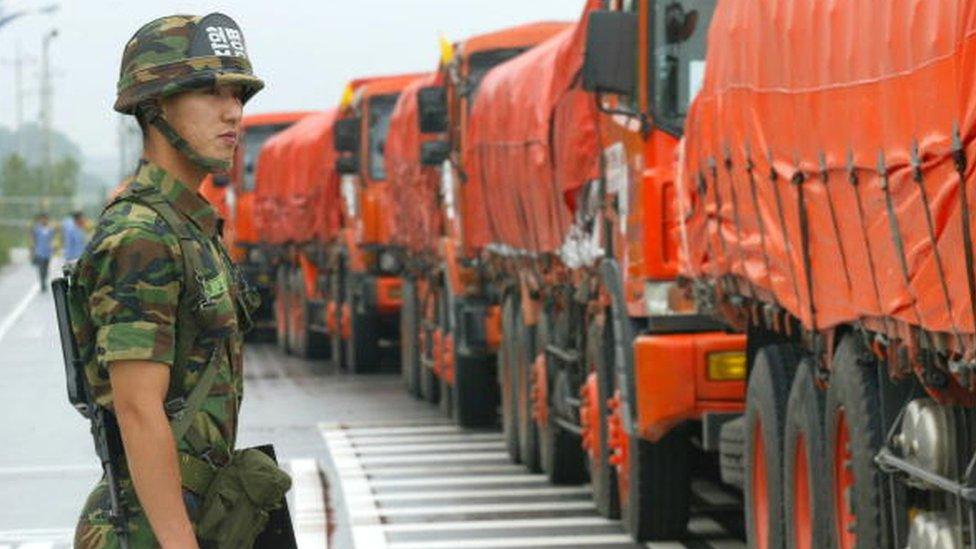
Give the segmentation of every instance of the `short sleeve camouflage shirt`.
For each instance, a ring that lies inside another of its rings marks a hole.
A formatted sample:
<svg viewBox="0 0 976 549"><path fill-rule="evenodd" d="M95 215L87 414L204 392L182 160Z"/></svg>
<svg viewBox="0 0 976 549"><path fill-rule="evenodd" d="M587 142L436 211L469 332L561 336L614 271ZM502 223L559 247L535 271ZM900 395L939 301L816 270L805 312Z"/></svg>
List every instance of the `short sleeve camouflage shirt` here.
<svg viewBox="0 0 976 549"><path fill-rule="evenodd" d="M153 208L131 201L120 201L106 210L100 219L94 237L76 267L76 281L87 298L97 360L90 362L85 371L98 403L112 409L112 397L107 367L116 360L141 360L159 362L172 367L168 400L189 395L215 352L219 357L217 377L192 425L195 442L204 441L214 459L226 458L234 449L239 411L243 392L242 336L238 320L241 287L218 234L219 217L205 199L153 163L143 162L130 187L161 195L187 225L204 272L193 273L211 306L208 315L196 314L187 291L186 265L178 235ZM113 536L106 522L107 496L103 482L88 499L79 524L76 547L107 547L105 536ZM179 451L197 456L201 450L183 440L178 443ZM135 516L130 521L145 523L137 502L126 494Z"/></svg>

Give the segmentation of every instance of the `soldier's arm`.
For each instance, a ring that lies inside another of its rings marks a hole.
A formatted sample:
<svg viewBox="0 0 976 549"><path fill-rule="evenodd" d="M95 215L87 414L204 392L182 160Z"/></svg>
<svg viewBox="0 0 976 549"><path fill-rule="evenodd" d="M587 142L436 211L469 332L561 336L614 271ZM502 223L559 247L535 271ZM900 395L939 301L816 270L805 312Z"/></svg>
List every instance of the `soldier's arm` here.
<svg viewBox="0 0 976 549"><path fill-rule="evenodd" d="M104 218L83 275L88 287L88 303L93 323L97 328L96 341L100 375L108 377L111 388L110 400L118 419L127 460L139 502L163 547L196 547L191 525L184 507L176 446L164 408L175 352L176 316L182 281L182 267L177 261L178 242L169 230L158 222L151 211L123 204Z"/></svg>
<svg viewBox="0 0 976 549"><path fill-rule="evenodd" d="M137 496L162 548L197 548L197 542L182 498L181 481L175 443L164 407L170 376L170 366L164 363L144 361L115 361L108 365L115 409L129 468Z"/></svg>

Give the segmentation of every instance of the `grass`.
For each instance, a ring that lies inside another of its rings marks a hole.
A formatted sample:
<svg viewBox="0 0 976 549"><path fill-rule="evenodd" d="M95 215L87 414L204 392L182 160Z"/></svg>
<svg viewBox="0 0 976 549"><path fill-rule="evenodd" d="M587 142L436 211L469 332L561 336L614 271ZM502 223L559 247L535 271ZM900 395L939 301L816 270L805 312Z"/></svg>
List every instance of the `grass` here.
<svg viewBox="0 0 976 549"><path fill-rule="evenodd" d="M25 233L24 229L18 228L0 227L0 266L5 265L10 261L10 248L18 246L23 246L25 241Z"/></svg>

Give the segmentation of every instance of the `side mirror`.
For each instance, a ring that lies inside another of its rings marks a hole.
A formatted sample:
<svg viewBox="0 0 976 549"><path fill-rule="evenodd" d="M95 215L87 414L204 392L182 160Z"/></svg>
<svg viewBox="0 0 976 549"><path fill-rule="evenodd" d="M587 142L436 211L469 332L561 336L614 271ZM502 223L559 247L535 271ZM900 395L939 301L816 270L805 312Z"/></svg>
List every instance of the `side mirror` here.
<svg viewBox="0 0 976 549"><path fill-rule="evenodd" d="M428 141L421 144L420 160L423 166L440 166L443 162L449 158L450 152L450 148L448 142L443 140Z"/></svg>
<svg viewBox="0 0 976 549"><path fill-rule="evenodd" d="M335 123L333 131L334 137L334 146L337 152L357 152L360 146L361 130L361 118L359 117L340 119Z"/></svg>
<svg viewBox="0 0 976 549"><path fill-rule="evenodd" d="M631 95L635 89L637 77L636 64L638 21L637 14L628 12L604 11L594 11L589 15L585 55L583 70L583 88L588 91Z"/></svg>
<svg viewBox="0 0 976 549"><path fill-rule="evenodd" d="M358 156L352 155L348 155L337 158L336 162L336 169L339 174L344 175L353 175L359 173L359 160Z"/></svg>
<svg viewBox="0 0 976 549"><path fill-rule="evenodd" d="M436 86L421 88L417 96L419 115L420 132L423 134L440 133L447 131L448 127L448 118L446 92L444 87Z"/></svg>
<svg viewBox="0 0 976 549"><path fill-rule="evenodd" d="M221 174L213 174L213 186L216 188L227 188L230 184L230 179L228 175L220 173Z"/></svg>

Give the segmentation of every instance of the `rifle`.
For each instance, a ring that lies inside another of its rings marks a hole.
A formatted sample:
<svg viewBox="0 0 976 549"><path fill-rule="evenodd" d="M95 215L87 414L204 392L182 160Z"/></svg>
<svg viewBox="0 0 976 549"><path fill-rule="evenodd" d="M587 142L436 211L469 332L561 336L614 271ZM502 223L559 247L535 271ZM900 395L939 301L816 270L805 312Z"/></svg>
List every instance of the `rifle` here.
<svg viewBox="0 0 976 549"><path fill-rule="evenodd" d="M65 266L63 276L50 282L54 300L64 360L69 401L80 414L90 421L92 434L96 452L100 460L108 488L110 500L109 519L113 526L121 549L129 549L127 519L121 500L121 492L119 484L117 458L123 455L120 433L115 417L111 412L96 403L84 371L84 362L79 355L78 346L72 330L68 298L71 287L72 274L70 266Z"/></svg>

